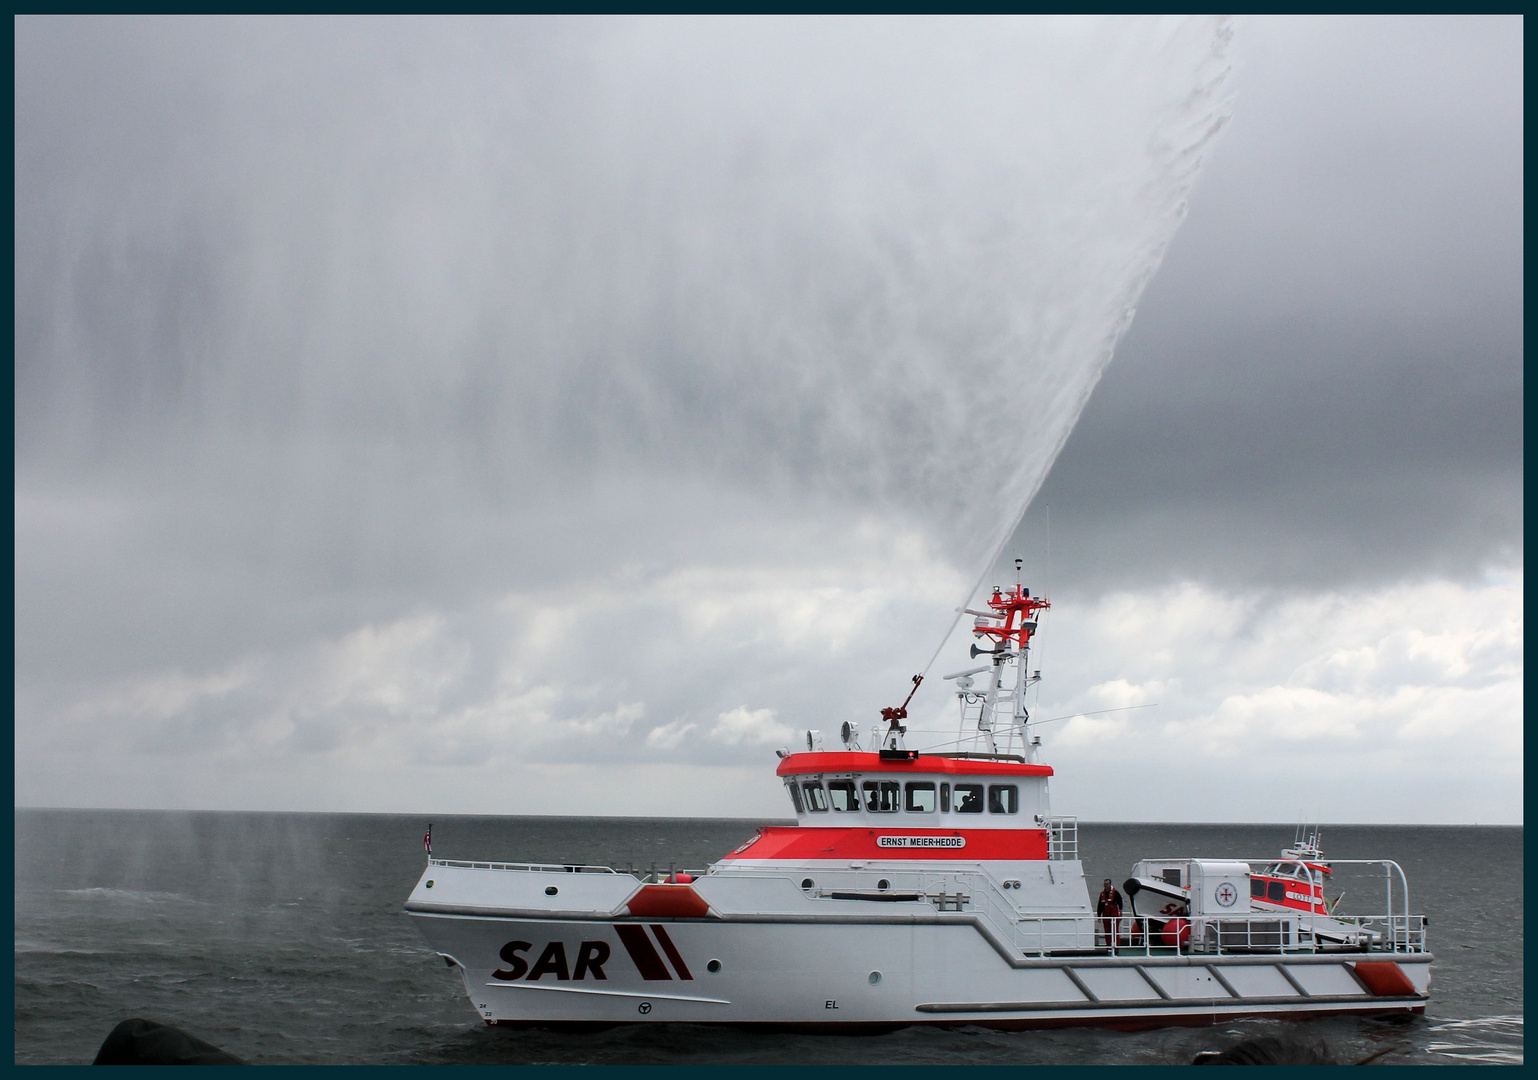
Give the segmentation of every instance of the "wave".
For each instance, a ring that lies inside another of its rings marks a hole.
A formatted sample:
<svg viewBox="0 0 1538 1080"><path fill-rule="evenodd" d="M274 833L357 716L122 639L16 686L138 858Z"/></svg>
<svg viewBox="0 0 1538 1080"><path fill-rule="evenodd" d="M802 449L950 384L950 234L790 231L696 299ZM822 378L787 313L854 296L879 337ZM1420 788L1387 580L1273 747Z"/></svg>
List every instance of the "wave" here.
<svg viewBox="0 0 1538 1080"><path fill-rule="evenodd" d="M1426 1046L1428 1052L1454 1058L1469 1064L1523 1065L1523 1040L1524 1018L1519 1015L1498 1015L1489 1017L1445 1021L1432 1026L1433 1039Z"/></svg>
<svg viewBox="0 0 1538 1080"><path fill-rule="evenodd" d="M59 890L62 895L84 899L114 902L152 903L204 903L194 897L179 893L104 887L92 887L88 888Z"/></svg>

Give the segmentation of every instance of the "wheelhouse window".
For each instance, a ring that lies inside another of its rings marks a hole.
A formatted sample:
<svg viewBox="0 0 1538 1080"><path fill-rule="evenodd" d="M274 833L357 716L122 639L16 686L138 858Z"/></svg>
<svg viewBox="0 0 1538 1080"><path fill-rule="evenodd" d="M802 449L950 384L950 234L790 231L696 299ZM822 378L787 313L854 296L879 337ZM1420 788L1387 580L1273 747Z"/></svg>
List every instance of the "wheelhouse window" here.
<svg viewBox="0 0 1538 1080"><path fill-rule="evenodd" d="M943 813L949 813L951 806L951 789L949 783L941 783L939 790L939 799L940 811Z"/></svg>
<svg viewBox="0 0 1538 1080"><path fill-rule="evenodd" d="M1272 902L1281 903L1286 901L1286 886L1284 882L1280 881L1272 881L1267 884L1267 899Z"/></svg>
<svg viewBox="0 0 1538 1080"><path fill-rule="evenodd" d="M863 785L866 810L872 813L889 813L898 812L901 786L898 782L874 781L866 781Z"/></svg>
<svg viewBox="0 0 1538 1080"><path fill-rule="evenodd" d="M833 811L854 812L860 809L857 791L853 780L833 780L828 783L828 791Z"/></svg>
<svg viewBox="0 0 1538 1080"><path fill-rule="evenodd" d="M955 804L954 808L956 813L982 813L984 808L983 793L984 789L982 784L956 784L954 791Z"/></svg>
<svg viewBox="0 0 1538 1080"><path fill-rule="evenodd" d="M794 781L787 782L787 787L793 803L797 815L804 813L804 808L803 801L799 787Z"/></svg>
<svg viewBox="0 0 1538 1080"><path fill-rule="evenodd" d="M931 813L936 810L936 799L935 784L931 782L909 782L905 788L905 808L906 812Z"/></svg>
<svg viewBox="0 0 1538 1080"><path fill-rule="evenodd" d="M988 785L988 808L990 813L999 814L1014 814L1018 812L1019 804L1018 785Z"/></svg>
<svg viewBox="0 0 1538 1080"><path fill-rule="evenodd" d="M1264 899L1266 894L1266 884L1263 880L1256 878L1251 878L1251 897Z"/></svg>
<svg viewBox="0 0 1538 1080"><path fill-rule="evenodd" d="M806 808L810 812L819 813L828 811L828 804L827 793L820 782L811 781L802 783Z"/></svg>

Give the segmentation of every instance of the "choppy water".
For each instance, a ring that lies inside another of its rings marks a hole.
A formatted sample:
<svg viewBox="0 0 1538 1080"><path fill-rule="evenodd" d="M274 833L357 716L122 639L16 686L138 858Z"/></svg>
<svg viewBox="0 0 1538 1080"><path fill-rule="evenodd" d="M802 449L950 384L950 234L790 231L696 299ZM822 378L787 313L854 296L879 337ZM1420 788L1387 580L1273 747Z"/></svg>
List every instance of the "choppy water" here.
<svg viewBox="0 0 1538 1080"><path fill-rule="evenodd" d="M634 1028L584 1034L488 1029L475 1016L457 978L422 941L401 906L421 870L423 819L389 816L21 810L15 824L15 1061L19 1064L88 1063L113 1025L135 1015L176 1025L253 1063L707 1064L794 1063L900 1064L1189 1063L1196 1053L1264 1033L1324 1043L1339 1060L1405 1064L1521 1063L1523 1055L1521 828L1333 827L1325 830L1326 853L1333 858L1384 857L1399 860L1410 879L1413 908L1429 915L1434 953L1433 998L1424 1018L1255 1021L1134 1033L1081 1029L1005 1033L977 1028L913 1028L875 1036L784 1035L692 1026ZM700 867L748 838L756 823L746 821L441 817L434 822L435 853L448 857ZM1081 825L1081 846L1090 880L1123 879L1137 858L1165 855L1269 856L1292 838L1291 826Z"/></svg>

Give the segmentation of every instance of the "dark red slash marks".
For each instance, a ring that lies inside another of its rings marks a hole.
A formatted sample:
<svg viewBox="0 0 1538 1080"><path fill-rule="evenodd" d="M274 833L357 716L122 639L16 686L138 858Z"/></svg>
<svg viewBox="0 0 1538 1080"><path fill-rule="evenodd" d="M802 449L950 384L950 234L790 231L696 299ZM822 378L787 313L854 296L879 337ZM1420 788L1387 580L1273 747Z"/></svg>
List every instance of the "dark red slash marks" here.
<svg viewBox="0 0 1538 1080"><path fill-rule="evenodd" d="M671 981L673 976L647 934L645 926L634 924L616 924L614 928L627 952L645 981ZM680 953L663 927L654 923L651 928L681 980L692 980L692 976Z"/></svg>
<svg viewBox="0 0 1538 1080"><path fill-rule="evenodd" d="M681 955L663 926L658 924L652 924L651 928L663 950L677 972L681 980L692 980L692 976Z"/></svg>

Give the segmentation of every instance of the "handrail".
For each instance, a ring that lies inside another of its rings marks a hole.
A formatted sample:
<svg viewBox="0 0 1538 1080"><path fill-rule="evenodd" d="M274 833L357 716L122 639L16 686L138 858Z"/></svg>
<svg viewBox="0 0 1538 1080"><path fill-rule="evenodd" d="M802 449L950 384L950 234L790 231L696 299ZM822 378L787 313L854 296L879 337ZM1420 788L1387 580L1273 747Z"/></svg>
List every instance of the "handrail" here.
<svg viewBox="0 0 1538 1080"><path fill-rule="evenodd" d="M1402 930L1407 938L1410 934L1410 920L1417 917L1411 913L1407 878L1397 861L1385 859L1330 859L1321 860L1332 866L1342 865L1383 866L1385 879L1385 927L1390 935L1397 936ZM1296 864L1302 867L1306 880L1311 887L1320 885L1320 897L1323 898L1323 881L1306 859L1295 857L1280 856L1261 859L1233 859L1249 865L1287 863ZM1394 909L1394 896L1392 875L1398 875L1403 903L1403 914L1396 915ZM1310 930L1314 930L1314 919L1318 914L1310 901ZM1326 917L1338 922L1347 921L1347 917L1336 917L1327 910ZM1424 916L1420 916L1421 939L1424 944Z"/></svg>
<svg viewBox="0 0 1538 1080"><path fill-rule="evenodd" d="M992 876L978 865L944 872L919 871L920 893L937 911L969 909L992 927L991 933L1022 954L1044 955L1056 951L1096 952L1111 955L1161 955L1174 952L1310 953L1361 950L1367 953L1425 953L1427 919L1408 911L1408 887L1402 868L1391 860L1373 859L1330 860L1332 865L1384 865L1387 893L1383 914L1321 916L1317 911L1253 911L1228 914L1192 914L1162 918L1150 916L1117 916L1108 942L1101 942L1104 918L1088 911L1029 912L1017 910ZM429 858L429 865L501 871L626 874L646 883L664 883L679 873L701 879L714 870L617 870L607 866L466 861ZM1316 922L1320 918L1360 929L1364 940L1347 944L1321 943ZM1184 946L1155 945L1155 922L1163 926L1177 918L1191 925L1190 941ZM731 876L785 877L782 868L733 868ZM1228 859L1246 864L1305 863L1301 858ZM1392 878L1398 873L1404 909L1396 910ZM943 890L946 877L955 880L959 889L954 897ZM1285 929L1289 926L1308 933L1307 941ZM1313 884L1314 872L1305 865L1306 880ZM958 891L964 883L969 892Z"/></svg>
<svg viewBox="0 0 1538 1080"><path fill-rule="evenodd" d="M667 883L668 879L676 874L686 874L696 879L705 876L709 869L696 869L673 868L665 870L657 867L649 869L633 868L624 872L608 866L581 864L546 864L493 862L429 858L428 865L487 870L544 873L587 873L628 875L636 878L644 884L655 883Z"/></svg>
<svg viewBox="0 0 1538 1080"><path fill-rule="evenodd" d="M1386 895L1384 917L1392 928L1395 919L1408 919L1412 917L1407 879L1402 868L1396 861L1385 859L1342 859L1331 858L1311 860L1315 862L1324 862L1332 866L1342 865L1383 866L1385 870ZM1242 862L1248 865L1287 863L1302 866L1307 884L1321 886L1321 898L1323 881L1306 859L1286 856L1268 856L1263 858L1231 857L1216 861ZM1398 873L1403 904L1402 914L1395 914L1392 875ZM1163 856L1151 861L1166 862L1194 862L1209 861L1199 857L1175 856ZM1320 913L1312 911L1312 902L1309 912L1298 912L1312 917ZM1326 909L1325 916L1343 922Z"/></svg>
<svg viewBox="0 0 1538 1080"><path fill-rule="evenodd" d="M1024 912L1014 909L991 876L978 868L953 874L969 884L971 908L1020 952L1043 955L1054 949L1123 953L1129 948L1144 955L1176 951L1270 953L1316 953L1364 949L1369 953L1424 953L1426 917L1409 914L1407 898L1404 912L1396 911L1391 891L1382 914L1336 917L1313 911L1258 911L1178 916L1191 926L1191 938L1187 946L1154 944L1169 919L1149 916L1119 916L1104 942L1104 918L1087 912ZM1320 937L1321 924L1325 920L1359 929L1361 936L1358 941L1335 943ZM1331 860L1347 865L1384 865L1386 875L1396 870L1404 886L1403 869L1390 860ZM1252 863L1303 860L1269 859L1261 860L1231 860ZM1373 927L1381 922L1383 933Z"/></svg>
<svg viewBox="0 0 1538 1080"><path fill-rule="evenodd" d="M1048 861L1078 861L1077 816L1059 816L1046 818L1045 823L1048 833Z"/></svg>
<svg viewBox="0 0 1538 1080"><path fill-rule="evenodd" d="M1202 916L1161 920L1146 916L1101 917L1087 914L1049 913L1022 913L1015 922L1014 942L1022 952L1043 954L1055 948L1112 955L1235 954L1296 954L1351 953L1360 956L1425 953L1425 916L1394 916L1397 932L1377 936L1377 943L1329 944L1312 934L1306 939L1291 930L1302 928L1300 915L1265 912L1251 912L1222 917ZM1167 940L1163 932L1166 924L1173 921L1186 922L1191 930L1184 942ZM1371 933L1372 917L1358 917L1351 924ZM977 913L988 919L992 913L985 908ZM1111 922L1111 935L1106 935L1103 923ZM1066 923L1074 924L1073 929L1056 929Z"/></svg>
<svg viewBox="0 0 1538 1080"><path fill-rule="evenodd" d="M503 871L588 873L600 873L615 874L619 872L610 867L578 864L549 864L515 863L438 859L429 857L428 862L429 866L441 866L474 869L485 869Z"/></svg>

